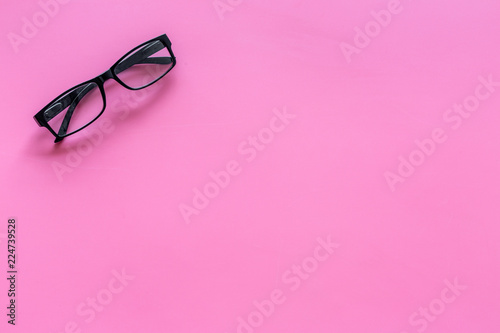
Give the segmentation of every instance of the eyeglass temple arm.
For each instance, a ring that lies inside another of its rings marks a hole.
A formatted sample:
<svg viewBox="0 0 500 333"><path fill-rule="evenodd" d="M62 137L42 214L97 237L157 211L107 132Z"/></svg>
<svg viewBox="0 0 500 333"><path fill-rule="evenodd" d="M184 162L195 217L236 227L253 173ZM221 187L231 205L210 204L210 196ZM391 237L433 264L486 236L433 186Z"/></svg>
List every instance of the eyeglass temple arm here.
<svg viewBox="0 0 500 333"><path fill-rule="evenodd" d="M46 121L49 121L59 114L61 112L67 108L70 104L74 102L75 98L79 98L77 103L90 91L96 87L94 85L88 84L88 85L80 87L76 89L69 94L65 96L61 99L50 109L45 112L45 117Z"/></svg>
<svg viewBox="0 0 500 333"><path fill-rule="evenodd" d="M115 74L118 74L133 66L137 64L168 64L172 63L172 57L150 57L155 53L164 48L164 46L159 40L154 43L148 45L137 51L132 55L127 58L123 61L118 64L115 69Z"/></svg>
<svg viewBox="0 0 500 333"><path fill-rule="evenodd" d="M69 126L69 123L76 107L80 101L84 98L84 96L97 87L95 86L97 85L89 84L86 86L81 88L77 95L73 98L68 110L66 113L58 133L61 136L66 134ZM64 110L66 106L63 107L62 110Z"/></svg>

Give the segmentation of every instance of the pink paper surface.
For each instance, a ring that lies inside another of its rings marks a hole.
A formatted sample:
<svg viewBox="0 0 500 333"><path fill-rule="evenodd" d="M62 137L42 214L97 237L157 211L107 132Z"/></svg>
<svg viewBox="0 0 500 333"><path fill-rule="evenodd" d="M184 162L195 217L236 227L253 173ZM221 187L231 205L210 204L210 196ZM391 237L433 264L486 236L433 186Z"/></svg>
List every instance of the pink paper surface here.
<svg viewBox="0 0 500 333"><path fill-rule="evenodd" d="M500 258L499 225L500 109L499 2L455 0L313 1L222 0L218 1L30 0L0 3L1 54L0 208L1 332L44 333L167 332L239 333L270 332L411 333L415 332L500 333ZM140 92L129 91L111 80L105 83L108 108L93 125L55 145L53 135L33 122L33 115L66 89L101 74L130 49L165 32L171 40L178 64L162 81ZM8 297L8 218L16 220L16 297ZM8 324L9 300L15 299L15 326Z"/></svg>

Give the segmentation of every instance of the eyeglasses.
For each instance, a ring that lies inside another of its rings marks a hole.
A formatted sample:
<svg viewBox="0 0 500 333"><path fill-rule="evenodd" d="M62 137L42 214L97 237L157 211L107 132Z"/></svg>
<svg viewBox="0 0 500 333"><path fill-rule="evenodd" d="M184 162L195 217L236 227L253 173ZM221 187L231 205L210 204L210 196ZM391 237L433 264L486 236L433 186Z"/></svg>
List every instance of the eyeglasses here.
<svg viewBox="0 0 500 333"><path fill-rule="evenodd" d="M106 107L106 99L104 87L104 82L109 79L113 79L125 88L132 90L137 90L145 88L155 83L166 75L176 65L176 60L171 48L171 42L165 34L140 45L133 49L122 57L108 70L95 78L80 84L68 90L57 97L34 116L35 120L40 127L46 127L55 137L55 143L62 141L66 137L76 133L88 126L101 116Z"/></svg>

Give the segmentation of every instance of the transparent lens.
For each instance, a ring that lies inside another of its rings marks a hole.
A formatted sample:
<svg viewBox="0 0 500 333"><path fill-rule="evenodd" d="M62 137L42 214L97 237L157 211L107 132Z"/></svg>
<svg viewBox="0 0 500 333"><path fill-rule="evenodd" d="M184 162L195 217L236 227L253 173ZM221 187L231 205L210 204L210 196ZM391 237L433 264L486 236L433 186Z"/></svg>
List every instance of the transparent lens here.
<svg viewBox="0 0 500 333"><path fill-rule="evenodd" d="M124 84L131 88L141 88L150 84L168 72L173 65L172 59L168 50L161 41L153 41L133 51L115 67L115 73Z"/></svg>
<svg viewBox="0 0 500 333"><path fill-rule="evenodd" d="M56 100L52 104L44 113L44 117L54 132L61 136L72 134L96 119L102 111L104 107L104 103L101 92L96 83L86 83L75 88Z"/></svg>

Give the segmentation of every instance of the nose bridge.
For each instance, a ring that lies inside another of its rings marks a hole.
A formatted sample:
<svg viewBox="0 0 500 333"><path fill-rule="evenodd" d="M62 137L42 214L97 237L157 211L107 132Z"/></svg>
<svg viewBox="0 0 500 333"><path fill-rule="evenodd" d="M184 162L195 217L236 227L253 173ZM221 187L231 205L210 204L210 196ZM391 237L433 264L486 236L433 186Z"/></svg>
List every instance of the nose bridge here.
<svg viewBox="0 0 500 333"><path fill-rule="evenodd" d="M108 80L108 79L113 78L112 72L111 69L109 69L98 77L103 83Z"/></svg>

